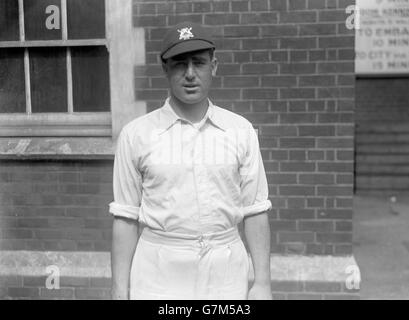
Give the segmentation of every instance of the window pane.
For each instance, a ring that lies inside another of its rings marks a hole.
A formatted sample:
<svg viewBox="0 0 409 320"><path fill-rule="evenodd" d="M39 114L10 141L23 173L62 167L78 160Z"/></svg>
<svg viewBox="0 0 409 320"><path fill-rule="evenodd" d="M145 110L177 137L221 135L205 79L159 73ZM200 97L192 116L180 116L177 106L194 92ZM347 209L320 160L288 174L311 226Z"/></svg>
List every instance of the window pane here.
<svg viewBox="0 0 409 320"><path fill-rule="evenodd" d="M0 113L9 113L13 112L24 113L26 112L25 90L24 61L24 49L0 49Z"/></svg>
<svg viewBox="0 0 409 320"><path fill-rule="evenodd" d="M0 0L0 41L16 41L20 40L19 35L19 17L18 0Z"/></svg>
<svg viewBox="0 0 409 320"><path fill-rule="evenodd" d="M29 50L30 56L30 67L31 89L32 111L33 113L44 112L68 112L67 101L67 85L66 52L65 48L35 48Z"/></svg>
<svg viewBox="0 0 409 320"><path fill-rule="evenodd" d="M61 22L61 5L60 0L24 0L25 33L26 36L26 40L51 40L62 39Z"/></svg>
<svg viewBox="0 0 409 320"><path fill-rule="evenodd" d="M68 39L105 39L105 0L67 0L68 22Z"/></svg>
<svg viewBox="0 0 409 320"><path fill-rule="evenodd" d="M109 111L110 109L109 71L109 62L107 49L104 47L72 47L72 67L73 89L74 112L81 112Z"/></svg>

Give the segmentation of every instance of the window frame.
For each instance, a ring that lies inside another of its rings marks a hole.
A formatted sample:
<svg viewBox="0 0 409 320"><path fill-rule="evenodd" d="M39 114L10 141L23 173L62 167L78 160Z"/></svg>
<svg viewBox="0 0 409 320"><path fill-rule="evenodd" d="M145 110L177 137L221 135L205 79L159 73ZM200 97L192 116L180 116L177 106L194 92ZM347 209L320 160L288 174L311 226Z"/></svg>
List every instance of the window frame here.
<svg viewBox="0 0 409 320"><path fill-rule="evenodd" d="M111 72L111 57L109 43L110 11L112 7L112 2L119 3L115 0L103 0L105 3L105 39L90 39L68 40L67 12L67 0L61 0L61 8L60 6L62 39L60 40L25 40L24 5L22 0L18 0L19 10L19 29L20 41L0 41L0 48L24 48L24 64L26 113L0 113L0 137L9 137L46 136L50 137L67 136L72 136L103 137L112 136L112 97L110 103L111 112L73 112L73 90L71 56L71 48L78 46L105 46L109 54L109 68ZM67 48L66 54L67 78L67 100L68 108L67 112L61 113L31 113L30 65L28 49L32 47L63 47ZM110 91L112 96L112 87L109 74Z"/></svg>

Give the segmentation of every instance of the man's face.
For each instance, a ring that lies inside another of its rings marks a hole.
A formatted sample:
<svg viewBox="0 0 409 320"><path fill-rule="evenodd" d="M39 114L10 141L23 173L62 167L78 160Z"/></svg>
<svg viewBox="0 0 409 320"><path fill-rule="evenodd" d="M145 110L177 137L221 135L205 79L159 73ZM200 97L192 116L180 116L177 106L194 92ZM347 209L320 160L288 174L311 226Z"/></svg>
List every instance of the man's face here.
<svg viewBox="0 0 409 320"><path fill-rule="evenodd" d="M209 50L202 50L181 54L167 59L163 66L165 72L169 82L171 93L173 97L185 104L195 104L200 102L207 98L209 90L211 85L212 77L216 75L217 65L217 61L215 58L211 58Z"/></svg>

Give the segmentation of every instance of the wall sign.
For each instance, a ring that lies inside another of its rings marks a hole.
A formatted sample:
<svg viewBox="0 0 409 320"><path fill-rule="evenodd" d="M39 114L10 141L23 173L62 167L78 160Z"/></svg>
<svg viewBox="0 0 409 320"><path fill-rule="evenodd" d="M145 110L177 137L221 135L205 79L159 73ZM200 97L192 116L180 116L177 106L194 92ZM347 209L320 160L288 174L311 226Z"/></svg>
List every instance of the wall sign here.
<svg viewBox="0 0 409 320"><path fill-rule="evenodd" d="M355 46L356 50L355 70L357 75L386 75L409 74L409 0L356 0L358 16L356 26L356 42Z"/></svg>

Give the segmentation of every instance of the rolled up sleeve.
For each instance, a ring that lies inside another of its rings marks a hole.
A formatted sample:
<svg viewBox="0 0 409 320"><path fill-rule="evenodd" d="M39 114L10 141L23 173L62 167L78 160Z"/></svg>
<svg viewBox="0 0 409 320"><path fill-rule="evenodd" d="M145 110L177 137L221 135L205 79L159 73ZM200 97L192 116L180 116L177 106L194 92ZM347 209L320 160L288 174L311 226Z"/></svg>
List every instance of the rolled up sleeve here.
<svg viewBox="0 0 409 320"><path fill-rule="evenodd" d="M256 131L252 127L248 130L247 139L247 146L245 154L240 167L241 184L240 182L241 191L242 207L244 217L261 213L270 210L272 206L271 202L268 198L268 184L265 172Z"/></svg>
<svg viewBox="0 0 409 320"><path fill-rule="evenodd" d="M135 156L135 151L130 142L129 137L126 131L124 129L119 136L115 155L113 175L113 185L114 201L109 204L109 211L112 215L131 219L138 220L142 193L142 182L141 175L136 165Z"/></svg>

